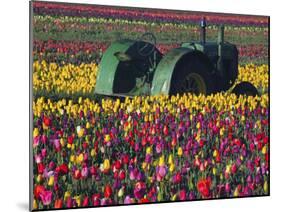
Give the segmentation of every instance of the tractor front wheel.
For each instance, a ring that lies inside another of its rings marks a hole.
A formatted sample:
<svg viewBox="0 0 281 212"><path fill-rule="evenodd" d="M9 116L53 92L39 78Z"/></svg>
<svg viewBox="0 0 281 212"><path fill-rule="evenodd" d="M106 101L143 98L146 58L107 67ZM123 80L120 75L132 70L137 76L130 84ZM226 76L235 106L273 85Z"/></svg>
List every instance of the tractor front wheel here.
<svg viewBox="0 0 281 212"><path fill-rule="evenodd" d="M248 82L242 82L238 84L237 84L232 91L233 94L234 92L237 96L241 95L254 96L259 95L259 93L255 86L252 84Z"/></svg>

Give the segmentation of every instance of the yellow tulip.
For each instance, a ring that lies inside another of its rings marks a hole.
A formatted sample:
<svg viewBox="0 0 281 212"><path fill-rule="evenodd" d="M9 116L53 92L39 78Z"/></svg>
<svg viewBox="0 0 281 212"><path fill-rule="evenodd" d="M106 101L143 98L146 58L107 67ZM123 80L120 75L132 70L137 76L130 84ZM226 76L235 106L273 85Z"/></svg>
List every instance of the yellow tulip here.
<svg viewBox="0 0 281 212"><path fill-rule="evenodd" d="M214 166L212 170L214 176L215 175L217 174L217 170Z"/></svg>
<svg viewBox="0 0 281 212"><path fill-rule="evenodd" d="M94 149L92 149L90 154L91 154L92 157L96 156L96 150Z"/></svg>
<svg viewBox="0 0 281 212"><path fill-rule="evenodd" d="M233 197L238 197L239 195L239 191L237 187L236 188L233 195L235 196Z"/></svg>
<svg viewBox="0 0 281 212"><path fill-rule="evenodd" d="M174 160L173 159L173 155L171 153L168 158L168 164L172 164Z"/></svg>
<svg viewBox="0 0 281 212"><path fill-rule="evenodd" d="M75 156L73 155L70 156L70 161L73 162L75 161Z"/></svg>
<svg viewBox="0 0 281 212"><path fill-rule="evenodd" d="M170 164L169 169L169 170L171 173L175 170L175 166L174 163Z"/></svg>
<svg viewBox="0 0 281 212"><path fill-rule="evenodd" d="M165 159L163 154L159 159L159 164L157 165L161 166L164 166L165 164Z"/></svg>
<svg viewBox="0 0 281 212"><path fill-rule="evenodd" d="M215 149L213 152L213 157L217 157L218 153L217 149L216 151Z"/></svg>
<svg viewBox="0 0 281 212"><path fill-rule="evenodd" d="M178 195L174 194L171 199L171 201L175 201L177 197L177 196Z"/></svg>
<svg viewBox="0 0 281 212"><path fill-rule="evenodd" d="M267 152L267 146L264 146L262 149L262 154L266 154Z"/></svg>
<svg viewBox="0 0 281 212"><path fill-rule="evenodd" d="M36 182L39 183L41 182L43 178L41 174L39 174L36 178Z"/></svg>
<svg viewBox="0 0 281 212"><path fill-rule="evenodd" d="M105 159L103 163L103 167L105 171L106 170L110 169L110 163L109 159Z"/></svg>
<svg viewBox="0 0 281 212"><path fill-rule="evenodd" d="M144 169L145 170L147 166L147 164L148 163L144 162L142 164L142 169Z"/></svg>
<svg viewBox="0 0 281 212"><path fill-rule="evenodd" d="M181 147L179 147L177 152L178 156L182 156L183 152L183 151Z"/></svg>
<svg viewBox="0 0 281 212"><path fill-rule="evenodd" d="M90 123L88 121L86 124L86 129L89 129L90 127Z"/></svg>
<svg viewBox="0 0 281 212"><path fill-rule="evenodd" d="M77 131L78 137L81 138L84 134L84 129L83 128L79 128Z"/></svg>
<svg viewBox="0 0 281 212"><path fill-rule="evenodd" d="M104 136L104 140L107 142L111 141L110 140L110 136L111 135L107 134Z"/></svg>
<svg viewBox="0 0 281 212"><path fill-rule="evenodd" d="M38 205L36 200L34 198L33 203L33 208L34 210L38 209Z"/></svg>
<svg viewBox="0 0 281 212"><path fill-rule="evenodd" d="M49 177L48 186L53 186L54 184L54 176L51 176Z"/></svg>
<svg viewBox="0 0 281 212"><path fill-rule="evenodd" d="M77 196L74 197L74 198L76 202L78 207L82 206L81 205L81 196L79 195Z"/></svg>
<svg viewBox="0 0 281 212"><path fill-rule="evenodd" d="M124 194L124 188L122 187L123 188L119 189L117 196L118 194L118 197L122 197Z"/></svg>
<svg viewBox="0 0 281 212"><path fill-rule="evenodd" d="M77 158L78 163L82 163L84 159L83 153L80 153L78 157Z"/></svg>
<svg viewBox="0 0 281 212"><path fill-rule="evenodd" d="M39 135L39 129L38 128L34 128L33 133L33 137L35 137Z"/></svg>
<svg viewBox="0 0 281 212"><path fill-rule="evenodd" d="M66 201L71 195L69 191L66 191L64 195L64 201Z"/></svg>
<svg viewBox="0 0 281 212"><path fill-rule="evenodd" d="M61 137L60 142L61 146L64 147L65 145L64 139L62 138Z"/></svg>
<svg viewBox="0 0 281 212"><path fill-rule="evenodd" d="M231 171L231 164L230 164L226 166L226 173L228 173L228 175Z"/></svg>
<svg viewBox="0 0 281 212"><path fill-rule="evenodd" d="M152 152L152 148L151 147L147 147L146 150L146 154L151 154Z"/></svg>
<svg viewBox="0 0 281 212"><path fill-rule="evenodd" d="M265 181L263 187L264 192L267 194L268 192L268 181Z"/></svg>

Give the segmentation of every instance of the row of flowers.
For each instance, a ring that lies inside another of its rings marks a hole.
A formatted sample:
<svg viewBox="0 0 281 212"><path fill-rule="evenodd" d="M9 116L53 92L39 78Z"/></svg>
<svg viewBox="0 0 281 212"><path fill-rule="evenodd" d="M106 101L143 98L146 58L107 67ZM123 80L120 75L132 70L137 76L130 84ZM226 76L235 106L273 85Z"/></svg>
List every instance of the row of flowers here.
<svg viewBox="0 0 281 212"><path fill-rule="evenodd" d="M184 200L261 195L268 194L268 151L269 145L268 94L260 97L248 97L218 94L209 96L198 96L190 95L167 97L168 96L138 97L120 102L120 100L104 100L99 104L87 99L80 98L77 102L63 99L55 102L48 99L40 98L33 102L33 132L34 196L33 209L63 208L108 205Z"/></svg>
<svg viewBox="0 0 281 212"><path fill-rule="evenodd" d="M268 18L261 16L253 16L233 15L209 13L191 12L179 11L175 11L152 9L124 8L110 7L94 5L81 5L53 3L39 2L33 2L33 10L35 14L43 15L62 16L92 17L119 19L134 19L142 21L166 22L185 23L198 23L202 18L202 16L205 16L208 22L212 24L219 24L223 22L232 25L243 25L268 26Z"/></svg>
<svg viewBox="0 0 281 212"><path fill-rule="evenodd" d="M74 40L78 38L81 40L89 40L93 41L111 40L118 39L119 37L136 39L141 34L149 31L155 34L158 42L183 42L187 40L199 40L200 29L199 24L193 25L187 23L181 24L158 22L142 22L134 20L112 19L113 20L95 18L65 17L41 16L33 16L34 26L34 34L35 38L54 39L70 39ZM226 25L225 28L225 39L228 41L243 44L253 43L252 37L256 37L255 42L254 43L265 42L267 41L268 31L268 27L256 27L252 26L244 27L238 27ZM207 27L207 40L217 40L217 25Z"/></svg>
<svg viewBox="0 0 281 212"><path fill-rule="evenodd" d="M42 91L58 93L62 93L71 94L80 92L83 93L90 93L94 89L96 82L96 77L98 69L97 65L95 63L85 64L83 63L77 66L72 64L67 64L63 66L59 66L58 64L54 63L46 63L46 61L41 62L37 61L33 63L33 89L36 93L36 91Z"/></svg>
<svg viewBox="0 0 281 212"><path fill-rule="evenodd" d="M69 64L71 63L60 66L55 63L48 63L44 60L40 62L39 61L33 62L33 88L35 92L43 90L47 92L74 94L75 93L84 93L84 94L93 92L96 83L96 79L98 70L98 66L94 63L86 64L82 63L79 65ZM239 66L239 73L237 83L243 81L247 81L253 84L263 93L267 92L268 88L268 65L256 65L250 64L243 66Z"/></svg>
<svg viewBox="0 0 281 212"><path fill-rule="evenodd" d="M84 63L99 62L103 54L110 44L109 42L92 42L70 41L59 41L51 40L45 41L39 40L35 40L33 44L33 54L34 60L45 60L48 62L53 62L61 64L63 63L70 63L79 64ZM244 64L250 61L253 62L259 63L259 64L267 62L268 56L268 46L261 44L256 44L250 45L244 45L238 46L239 56L239 61ZM170 44L162 43L157 43L156 46L159 51L164 54L170 50L176 48L180 46L180 43L174 43Z"/></svg>

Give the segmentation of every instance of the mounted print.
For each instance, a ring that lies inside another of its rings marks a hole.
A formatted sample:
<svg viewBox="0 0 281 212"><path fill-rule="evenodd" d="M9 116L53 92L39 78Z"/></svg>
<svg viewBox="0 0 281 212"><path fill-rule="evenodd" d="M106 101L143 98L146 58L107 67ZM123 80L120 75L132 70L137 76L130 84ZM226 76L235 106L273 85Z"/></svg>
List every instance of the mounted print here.
<svg viewBox="0 0 281 212"><path fill-rule="evenodd" d="M241 197L269 196L269 17L265 16L242 15L157 9L30 1L30 8L30 130L30 210L62 209L201 200Z"/></svg>

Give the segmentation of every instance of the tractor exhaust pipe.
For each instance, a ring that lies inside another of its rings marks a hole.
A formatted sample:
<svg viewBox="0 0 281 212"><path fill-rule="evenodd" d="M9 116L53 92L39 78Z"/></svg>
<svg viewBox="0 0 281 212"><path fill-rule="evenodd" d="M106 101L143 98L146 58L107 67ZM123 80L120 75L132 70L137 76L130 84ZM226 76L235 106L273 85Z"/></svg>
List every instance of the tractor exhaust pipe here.
<svg viewBox="0 0 281 212"><path fill-rule="evenodd" d="M222 46L224 42L224 25L222 25L219 27L218 38L218 42L217 40L218 48L218 56L221 57L222 55Z"/></svg>
<svg viewBox="0 0 281 212"><path fill-rule="evenodd" d="M222 25L219 27L218 36L217 44L218 46L218 58L217 67L218 71L222 78L224 74L223 69L223 52L224 36L224 25Z"/></svg>
<svg viewBox="0 0 281 212"><path fill-rule="evenodd" d="M201 43L205 44L206 42L206 19L204 16L200 22L201 30L200 37L201 37L200 41L201 39Z"/></svg>

